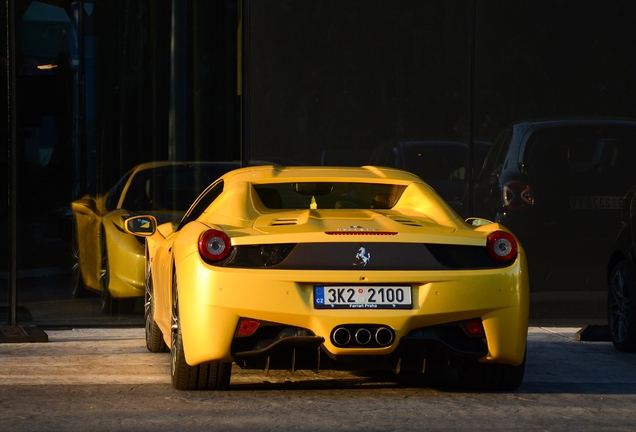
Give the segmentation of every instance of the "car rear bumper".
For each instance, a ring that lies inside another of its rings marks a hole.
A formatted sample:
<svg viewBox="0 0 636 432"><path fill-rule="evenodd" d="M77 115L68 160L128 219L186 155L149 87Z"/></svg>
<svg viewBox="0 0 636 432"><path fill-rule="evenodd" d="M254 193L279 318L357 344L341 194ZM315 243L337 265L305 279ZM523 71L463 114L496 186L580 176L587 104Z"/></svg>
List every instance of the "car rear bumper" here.
<svg viewBox="0 0 636 432"><path fill-rule="evenodd" d="M278 349L301 349L319 354L331 368L364 369L364 363L393 367L405 352L429 353L433 351L447 352L459 358L476 358L488 362L519 365L524 359L528 324L528 282L525 258L521 252L512 266L502 269L443 271L341 271L265 270L210 268L194 254L177 264L181 323L186 360L192 365L210 361L246 361L247 356L255 364L263 362ZM315 309L313 305L313 289L316 284L324 285L337 284L355 285L384 284L408 285L412 286L413 308L400 310L378 309ZM300 333L269 344L265 342L260 349L237 350L236 328L241 318L273 323L285 328L302 329ZM333 331L341 326L388 327L394 336L388 346L363 347L358 345L338 346L333 342ZM477 344L467 343L453 344L448 337L440 336L439 329L445 325L472 319L481 319L485 335ZM477 349L481 342L484 349Z"/></svg>

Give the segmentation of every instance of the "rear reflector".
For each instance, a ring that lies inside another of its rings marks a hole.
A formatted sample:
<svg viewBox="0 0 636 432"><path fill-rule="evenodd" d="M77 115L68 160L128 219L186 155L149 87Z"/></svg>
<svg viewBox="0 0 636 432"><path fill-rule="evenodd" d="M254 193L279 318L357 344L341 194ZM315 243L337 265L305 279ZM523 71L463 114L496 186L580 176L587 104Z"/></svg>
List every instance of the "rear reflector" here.
<svg viewBox="0 0 636 432"><path fill-rule="evenodd" d="M249 319L241 319L238 326L236 334L237 337L246 337L250 336L256 332L260 325L260 321Z"/></svg>
<svg viewBox="0 0 636 432"><path fill-rule="evenodd" d="M469 336L478 337L484 337L484 330L480 319L475 319L473 320L465 321L463 324L464 329Z"/></svg>

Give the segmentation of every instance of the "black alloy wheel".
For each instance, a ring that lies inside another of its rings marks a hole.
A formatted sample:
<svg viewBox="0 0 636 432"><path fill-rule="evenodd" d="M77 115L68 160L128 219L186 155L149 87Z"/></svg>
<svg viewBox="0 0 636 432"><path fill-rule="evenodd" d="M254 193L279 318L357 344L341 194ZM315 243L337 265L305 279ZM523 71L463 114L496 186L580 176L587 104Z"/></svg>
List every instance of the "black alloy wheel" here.
<svg viewBox="0 0 636 432"><path fill-rule="evenodd" d="M113 313L113 303L109 288L109 271L108 256L104 231L102 228L101 235L102 243L101 252L101 261L99 278L100 298L102 312L109 314Z"/></svg>
<svg viewBox="0 0 636 432"><path fill-rule="evenodd" d="M185 359L180 321L176 269L173 270L172 301L171 346L171 377L173 387L178 390L224 390L228 388L231 374L231 363L208 362L194 366L190 366Z"/></svg>
<svg viewBox="0 0 636 432"><path fill-rule="evenodd" d="M159 353L169 352L168 347L164 340L162 333L154 319L155 307L153 292L153 287L152 276L148 257L146 254L145 290L144 305L145 335L147 348L150 352Z"/></svg>
<svg viewBox="0 0 636 432"><path fill-rule="evenodd" d="M73 219L71 236L72 234L71 253L72 260L71 275L71 283L72 287L71 298L78 298L85 297L88 292L85 287L81 270L79 243L77 229L78 231L76 218L74 217Z"/></svg>
<svg viewBox="0 0 636 432"><path fill-rule="evenodd" d="M635 280L627 261L620 261L614 267L610 275L607 303L608 322L611 338L614 345L619 351L626 352L636 352L636 313L634 299L636 299L636 291Z"/></svg>

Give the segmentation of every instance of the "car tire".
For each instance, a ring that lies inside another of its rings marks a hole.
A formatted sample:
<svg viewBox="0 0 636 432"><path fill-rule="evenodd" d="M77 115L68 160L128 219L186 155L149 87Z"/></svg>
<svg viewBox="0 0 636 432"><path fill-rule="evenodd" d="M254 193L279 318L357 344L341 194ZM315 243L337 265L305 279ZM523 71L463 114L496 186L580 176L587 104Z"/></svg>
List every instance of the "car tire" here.
<svg viewBox="0 0 636 432"><path fill-rule="evenodd" d="M470 361L463 364L459 371L460 384L464 387L470 390L483 391L511 391L515 390L522 384L525 372L526 358L525 353L522 363L518 366L514 366L506 364L496 364L482 363L475 361Z"/></svg>
<svg viewBox="0 0 636 432"><path fill-rule="evenodd" d="M608 290L607 306L608 322L612 342L617 350L624 352L636 352L636 292L635 279L627 261L620 261L613 268L610 274Z"/></svg>
<svg viewBox="0 0 636 432"><path fill-rule="evenodd" d="M231 374L231 363L209 362L201 364L195 366L191 366L186 362L184 353L181 327L179 317L178 293L176 277L176 271L173 272L172 301L171 350L171 378L173 387L178 390L224 390L228 388Z"/></svg>
<svg viewBox="0 0 636 432"><path fill-rule="evenodd" d="M85 287L81 270L80 254L76 220L73 218L72 230L71 233L72 237L71 252L72 259L71 276L71 285L72 287L71 298L82 298L87 296L88 291Z"/></svg>
<svg viewBox="0 0 636 432"><path fill-rule="evenodd" d="M155 353L163 353L169 351L168 347L163 338L163 334L154 319L155 307L153 288L152 277L148 260L146 260L146 278L144 304L144 310L145 332L146 344L148 351Z"/></svg>

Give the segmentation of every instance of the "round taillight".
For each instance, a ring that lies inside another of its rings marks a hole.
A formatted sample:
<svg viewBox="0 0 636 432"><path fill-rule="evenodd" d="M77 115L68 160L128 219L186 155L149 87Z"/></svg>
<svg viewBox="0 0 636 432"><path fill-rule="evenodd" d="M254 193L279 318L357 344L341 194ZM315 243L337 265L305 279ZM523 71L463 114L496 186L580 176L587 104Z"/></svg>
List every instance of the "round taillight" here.
<svg viewBox="0 0 636 432"><path fill-rule="evenodd" d="M224 259L230 253L231 247L230 239L224 232L214 229L210 229L202 234L199 240L199 252L204 259L215 262Z"/></svg>
<svg viewBox="0 0 636 432"><path fill-rule="evenodd" d="M487 243L487 250L490 257L497 262L508 262L515 258L517 253L517 243L514 237L510 233L503 231L495 231L488 236Z"/></svg>

